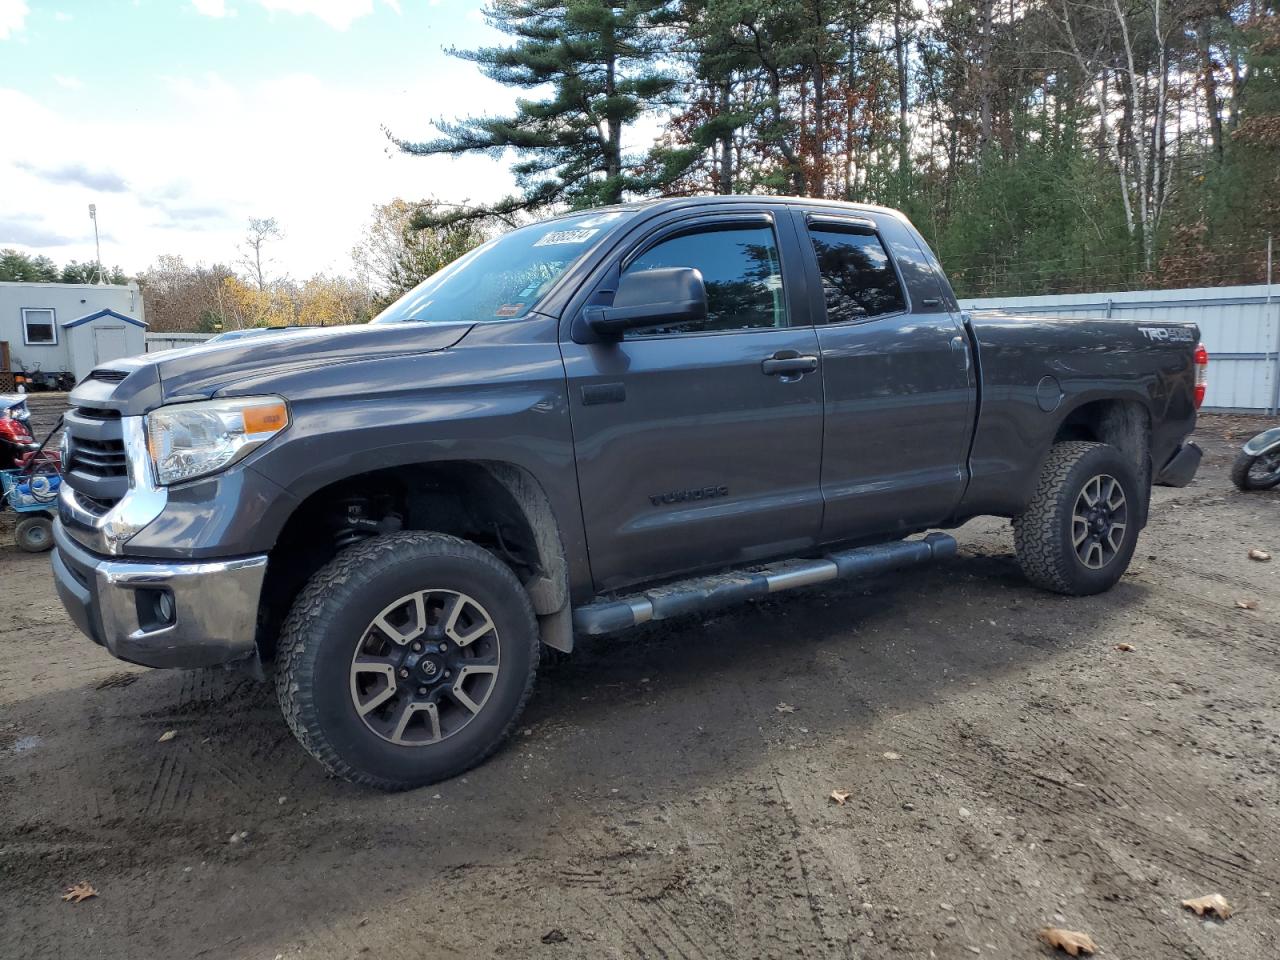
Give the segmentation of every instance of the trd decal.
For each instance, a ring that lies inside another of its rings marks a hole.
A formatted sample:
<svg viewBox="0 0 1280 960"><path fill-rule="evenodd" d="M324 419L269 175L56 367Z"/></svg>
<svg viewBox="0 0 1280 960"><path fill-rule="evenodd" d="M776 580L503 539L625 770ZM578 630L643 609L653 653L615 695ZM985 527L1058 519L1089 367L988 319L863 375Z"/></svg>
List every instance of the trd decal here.
<svg viewBox="0 0 1280 960"><path fill-rule="evenodd" d="M692 489L674 491L650 496L652 505L657 506L708 499L727 496L728 490L727 485L719 485Z"/></svg>
<svg viewBox="0 0 1280 960"><path fill-rule="evenodd" d="M1140 332L1149 340L1157 342L1192 342L1195 338L1193 332L1184 328L1172 327L1144 327L1139 328Z"/></svg>

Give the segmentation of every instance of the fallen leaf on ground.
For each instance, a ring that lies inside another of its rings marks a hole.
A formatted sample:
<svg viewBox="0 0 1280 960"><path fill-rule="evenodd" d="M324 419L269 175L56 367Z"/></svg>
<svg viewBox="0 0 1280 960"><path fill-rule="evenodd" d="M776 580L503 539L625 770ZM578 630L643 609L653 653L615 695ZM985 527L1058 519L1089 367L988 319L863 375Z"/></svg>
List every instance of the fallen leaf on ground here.
<svg viewBox="0 0 1280 960"><path fill-rule="evenodd" d="M160 743L167 742L175 738L176 734L176 730L168 730L159 737L157 741Z"/></svg>
<svg viewBox="0 0 1280 960"><path fill-rule="evenodd" d="M96 897L98 894L95 888L87 882L82 881L68 888L62 896L63 901L78 903L89 898Z"/></svg>
<svg viewBox="0 0 1280 960"><path fill-rule="evenodd" d="M1039 938L1045 943L1051 947L1063 950L1070 956L1075 957L1085 954L1090 955L1094 954L1097 948L1090 936L1084 933L1053 927L1041 929L1038 934Z"/></svg>
<svg viewBox="0 0 1280 960"><path fill-rule="evenodd" d="M796 708L792 705L782 702L777 705L775 709L780 713L794 713Z"/></svg>
<svg viewBox="0 0 1280 960"><path fill-rule="evenodd" d="M1207 913L1216 914L1220 919L1227 920L1232 914L1233 910L1222 895L1216 893L1201 897L1181 901L1182 906L1193 911L1199 916L1203 916Z"/></svg>
<svg viewBox="0 0 1280 960"><path fill-rule="evenodd" d="M1115 645L1114 649L1121 652L1131 652L1135 650L1135 648L1132 644L1126 643L1122 643Z"/></svg>
<svg viewBox="0 0 1280 960"><path fill-rule="evenodd" d="M1271 555L1267 552L1260 549L1254 548L1249 550L1248 555L1250 559L1257 561L1268 561L1271 559Z"/></svg>
<svg viewBox="0 0 1280 960"><path fill-rule="evenodd" d="M1236 600L1236 606L1241 609L1252 610L1257 609L1258 605L1257 601L1253 600Z"/></svg>
<svg viewBox="0 0 1280 960"><path fill-rule="evenodd" d="M885 751L882 755L885 760L894 761L901 759L901 755L893 751Z"/></svg>
<svg viewBox="0 0 1280 960"><path fill-rule="evenodd" d="M850 795L850 792L837 790L831 790L830 799L839 805L844 805Z"/></svg>
<svg viewBox="0 0 1280 960"><path fill-rule="evenodd" d="M545 944L554 944L567 942L568 938L564 932L558 929L552 929L542 936L541 941Z"/></svg>

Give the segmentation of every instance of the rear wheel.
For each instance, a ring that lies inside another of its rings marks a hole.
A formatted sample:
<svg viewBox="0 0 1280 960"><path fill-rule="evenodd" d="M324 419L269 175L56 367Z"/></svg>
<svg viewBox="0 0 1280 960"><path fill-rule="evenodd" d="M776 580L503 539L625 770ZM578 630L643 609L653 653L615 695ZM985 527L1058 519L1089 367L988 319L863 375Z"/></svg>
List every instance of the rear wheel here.
<svg viewBox="0 0 1280 960"><path fill-rule="evenodd" d="M15 529L15 535L19 548L26 552L37 553L50 550L53 546L52 521L48 517L41 515L27 516L18 522Z"/></svg>
<svg viewBox="0 0 1280 960"><path fill-rule="evenodd" d="M531 692L539 649L536 621L526 593L510 570L481 547L449 536L427 533L401 533L369 539L342 552L311 579L296 600L282 628L276 679L279 699L289 725L306 750L333 773L351 781L387 789L405 789L457 775L492 754L509 732Z"/></svg>
<svg viewBox="0 0 1280 960"><path fill-rule="evenodd" d="M1073 441L1055 444L1043 467L1036 490L1025 511L1012 521L1018 560L1028 580L1043 588L1068 595L1087 595L1102 592L1114 585L1127 569L1136 545L1142 495L1133 465L1115 448L1105 444Z"/></svg>
<svg viewBox="0 0 1280 960"><path fill-rule="evenodd" d="M1231 472L1231 478L1234 485L1242 491L1265 490L1273 488L1280 484L1280 450L1273 450L1266 454L1251 455L1242 451L1234 461Z"/></svg>

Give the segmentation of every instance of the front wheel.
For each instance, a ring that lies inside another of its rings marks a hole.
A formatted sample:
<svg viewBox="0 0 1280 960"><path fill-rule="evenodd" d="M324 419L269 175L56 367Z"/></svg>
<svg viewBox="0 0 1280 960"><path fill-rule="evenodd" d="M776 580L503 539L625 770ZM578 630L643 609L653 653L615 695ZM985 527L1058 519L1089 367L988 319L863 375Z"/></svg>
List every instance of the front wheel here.
<svg viewBox="0 0 1280 960"><path fill-rule="evenodd" d="M442 534L407 532L372 538L343 551L312 577L295 601L280 634L276 690L287 721L304 748L334 774L350 781L389 790L411 788L457 775L492 754L512 728L531 691L539 653L536 620L526 593L512 572L488 552L471 543Z"/></svg>
<svg viewBox="0 0 1280 960"><path fill-rule="evenodd" d="M1268 490L1280 485L1280 448L1261 455L1251 455L1243 451L1239 453L1232 466L1231 479L1234 485L1242 491Z"/></svg>
<svg viewBox="0 0 1280 960"><path fill-rule="evenodd" d="M1025 511L1012 521L1018 561L1028 579L1041 588L1077 596L1100 593L1112 587L1126 571L1136 546L1141 505L1141 492L1134 467L1115 447L1099 443L1073 441L1054 444L1043 467L1035 493Z"/></svg>

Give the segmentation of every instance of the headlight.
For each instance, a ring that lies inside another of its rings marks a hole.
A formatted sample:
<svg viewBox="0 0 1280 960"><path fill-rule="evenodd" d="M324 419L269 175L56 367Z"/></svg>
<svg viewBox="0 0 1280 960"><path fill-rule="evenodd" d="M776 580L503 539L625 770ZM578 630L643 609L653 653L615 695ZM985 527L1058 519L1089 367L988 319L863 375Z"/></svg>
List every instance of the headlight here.
<svg viewBox="0 0 1280 960"><path fill-rule="evenodd" d="M147 415L147 443L158 483L166 486L217 472L239 459L287 427L289 423L288 406L281 397L267 396L177 404L156 409Z"/></svg>

